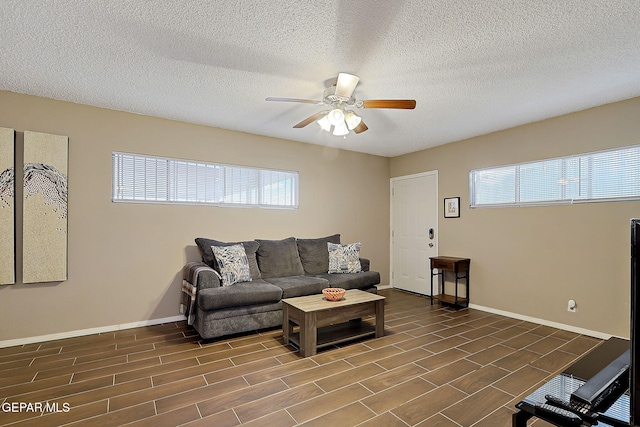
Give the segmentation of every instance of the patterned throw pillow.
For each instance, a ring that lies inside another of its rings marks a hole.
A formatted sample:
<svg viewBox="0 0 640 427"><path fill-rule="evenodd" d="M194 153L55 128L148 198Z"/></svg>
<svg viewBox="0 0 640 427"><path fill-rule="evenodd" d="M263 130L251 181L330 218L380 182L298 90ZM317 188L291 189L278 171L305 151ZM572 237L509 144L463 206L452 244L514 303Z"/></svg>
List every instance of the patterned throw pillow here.
<svg viewBox="0 0 640 427"><path fill-rule="evenodd" d="M222 286L229 286L241 282L247 282L252 281L248 260L243 244L237 244L229 246L212 246L213 253L220 268L220 273L222 277Z"/></svg>
<svg viewBox="0 0 640 427"><path fill-rule="evenodd" d="M360 256L360 252L361 242L350 244L341 244L327 243L329 255L329 269L328 273L356 273L361 271Z"/></svg>

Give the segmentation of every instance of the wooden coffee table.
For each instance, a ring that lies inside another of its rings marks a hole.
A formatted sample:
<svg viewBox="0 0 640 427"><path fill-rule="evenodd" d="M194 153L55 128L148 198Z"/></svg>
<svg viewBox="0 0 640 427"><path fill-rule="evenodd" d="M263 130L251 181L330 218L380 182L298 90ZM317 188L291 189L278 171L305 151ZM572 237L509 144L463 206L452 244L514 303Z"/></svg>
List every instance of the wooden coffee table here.
<svg viewBox="0 0 640 427"><path fill-rule="evenodd" d="M370 336L380 337L384 336L384 297L360 290L347 290L343 299L339 301L327 301L322 294L283 299L283 338L285 344L294 343L300 350L300 354L304 357L315 355L318 348L335 344L358 338ZM363 321L352 321L370 315L375 315L375 326ZM299 325L299 332L293 333L294 325Z"/></svg>

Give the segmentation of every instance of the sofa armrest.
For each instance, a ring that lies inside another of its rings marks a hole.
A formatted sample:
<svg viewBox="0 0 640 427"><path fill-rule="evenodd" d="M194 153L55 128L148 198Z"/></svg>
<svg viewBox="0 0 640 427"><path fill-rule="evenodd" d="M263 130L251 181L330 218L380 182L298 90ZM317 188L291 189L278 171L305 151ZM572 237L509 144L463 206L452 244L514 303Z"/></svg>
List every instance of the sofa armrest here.
<svg viewBox="0 0 640 427"><path fill-rule="evenodd" d="M360 258L361 267L361 271L365 272L370 270L370 259Z"/></svg>
<svg viewBox="0 0 640 427"><path fill-rule="evenodd" d="M184 280L196 286L198 292L204 289L220 287L221 285L220 275L212 268L203 262L190 262L183 268L183 280Z"/></svg>
<svg viewBox="0 0 640 427"><path fill-rule="evenodd" d="M221 285L221 280L219 274L213 269L207 266L198 276L197 283L196 283L198 290L220 287Z"/></svg>

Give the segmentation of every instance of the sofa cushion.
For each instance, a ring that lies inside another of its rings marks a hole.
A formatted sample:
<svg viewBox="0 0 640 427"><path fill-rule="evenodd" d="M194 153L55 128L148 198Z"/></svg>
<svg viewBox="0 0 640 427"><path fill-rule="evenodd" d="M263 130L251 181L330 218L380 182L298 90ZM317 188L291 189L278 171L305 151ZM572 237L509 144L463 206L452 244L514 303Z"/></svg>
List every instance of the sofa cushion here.
<svg viewBox="0 0 640 427"><path fill-rule="evenodd" d="M282 303L281 300L276 303L259 304L225 308L217 310L211 310L207 311L205 316L207 321L215 320L219 322L221 321L225 321L232 324L230 329L237 330L253 330L260 329L260 327L256 327L248 329L241 325L233 325L234 322L238 321L238 318L242 316L250 316L258 314L271 312L275 311L279 311L280 321L280 326L282 322Z"/></svg>
<svg viewBox="0 0 640 427"><path fill-rule="evenodd" d="M327 243L340 244L340 234L336 234L330 236L312 239L297 239L296 241L301 262L305 273L311 275L327 273L329 268L329 256Z"/></svg>
<svg viewBox="0 0 640 427"><path fill-rule="evenodd" d="M229 286L241 282L247 282L252 280L245 250L242 244L237 244L228 246L212 246L213 253L219 266L223 286Z"/></svg>
<svg viewBox="0 0 640 427"><path fill-rule="evenodd" d="M216 261L211 246L229 246L241 243L245 249L252 280L261 278L260 270L259 270L256 258L256 252L258 249L259 244L255 241L231 242L223 242L206 238L196 238L195 241L201 253L203 261L204 262L211 267L220 272L220 269Z"/></svg>
<svg viewBox="0 0 640 427"><path fill-rule="evenodd" d="M370 288L380 283L380 273L373 271L366 271L366 272L339 274L331 274L327 273L315 276L315 277L322 278L328 281L331 287L337 287L347 289L360 289L362 290Z"/></svg>
<svg viewBox="0 0 640 427"><path fill-rule="evenodd" d="M282 289L283 293L283 298L289 298L317 294L321 294L323 289L329 286L328 281L324 278L303 275L299 276L280 277L267 279L265 280Z"/></svg>
<svg viewBox="0 0 640 427"><path fill-rule="evenodd" d="M222 287L205 289L198 292L197 297L198 306L203 310L215 310L233 307L272 303L277 303L282 297L283 292L281 288L275 286L260 279L249 282L238 283L230 287Z"/></svg>
<svg viewBox="0 0 640 427"><path fill-rule="evenodd" d="M329 266L328 273L356 273L361 271L360 257L360 251L361 243L357 243L342 245L341 244L327 243L328 247L329 261Z"/></svg>
<svg viewBox="0 0 640 427"><path fill-rule="evenodd" d="M260 244L256 253L258 264L262 278L268 278L292 276L304 275L304 270L298 252L296 242L294 237L281 240L263 240L255 239Z"/></svg>

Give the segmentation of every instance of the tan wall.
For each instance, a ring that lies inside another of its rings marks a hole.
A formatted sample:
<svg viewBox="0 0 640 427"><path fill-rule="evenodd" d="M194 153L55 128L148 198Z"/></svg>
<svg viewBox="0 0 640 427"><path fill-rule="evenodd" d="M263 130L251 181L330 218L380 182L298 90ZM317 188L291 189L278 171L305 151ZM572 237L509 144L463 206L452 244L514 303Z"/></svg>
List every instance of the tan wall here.
<svg viewBox="0 0 640 427"><path fill-rule="evenodd" d="M391 159L391 178L432 170L439 170L439 198L461 196L461 217L457 219L443 219L441 205L439 249L441 255L471 257L471 303L492 308L617 336L629 337L629 234L629 219L640 216L640 202L603 203L562 206L493 209L469 209L469 170L480 168L575 154L640 143L640 97L630 100L584 111ZM578 310L574 314L567 312L568 299L576 299Z"/></svg>
<svg viewBox="0 0 640 427"><path fill-rule="evenodd" d="M389 283L389 159L375 156L235 132L0 91L0 127L16 128L19 149L22 132L28 130L69 136L69 224L68 228L69 280L59 283L30 285L21 283L0 287L0 341L124 324L178 315L182 265L199 257L193 238L202 237L230 240L259 238L318 237L340 232L344 243L362 241L362 255L372 260L372 268L381 272L383 285ZM234 164L300 171L300 209L283 210L111 203L111 156L112 150ZM18 281L21 277L21 229L19 224L17 237Z"/></svg>

